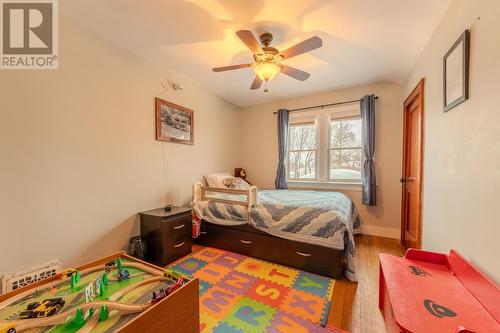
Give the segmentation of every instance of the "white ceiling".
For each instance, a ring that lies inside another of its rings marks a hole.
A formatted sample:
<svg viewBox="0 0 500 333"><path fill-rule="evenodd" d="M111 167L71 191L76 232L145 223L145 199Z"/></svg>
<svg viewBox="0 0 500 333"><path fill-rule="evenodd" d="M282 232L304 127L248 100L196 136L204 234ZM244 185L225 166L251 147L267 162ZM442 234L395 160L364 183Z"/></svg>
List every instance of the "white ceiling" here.
<svg viewBox="0 0 500 333"><path fill-rule="evenodd" d="M60 2L61 14L153 61L162 63L173 70L193 79L200 85L239 106L263 103L268 101L379 81L403 82L445 11L451 0L230 0L73 0ZM252 62L252 54L235 35L236 30L251 29L256 36L264 32L271 32L274 36L273 46L282 50L304 39L316 35L322 38L324 47L288 60L283 63L308 71L312 75L307 81L301 82L281 74L269 83L269 93L248 90L255 74L251 68L219 73L211 72L212 67Z"/></svg>

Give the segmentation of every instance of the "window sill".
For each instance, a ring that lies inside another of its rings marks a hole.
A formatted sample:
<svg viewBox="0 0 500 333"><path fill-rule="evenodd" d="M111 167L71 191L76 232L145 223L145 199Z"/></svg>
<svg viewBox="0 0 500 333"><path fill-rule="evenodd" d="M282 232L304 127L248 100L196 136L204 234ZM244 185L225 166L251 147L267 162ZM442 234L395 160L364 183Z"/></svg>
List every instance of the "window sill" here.
<svg viewBox="0 0 500 333"><path fill-rule="evenodd" d="M358 191L362 191L362 184L359 182L330 182L308 181L304 181L291 180L287 181L289 188L297 188L316 189L337 190Z"/></svg>

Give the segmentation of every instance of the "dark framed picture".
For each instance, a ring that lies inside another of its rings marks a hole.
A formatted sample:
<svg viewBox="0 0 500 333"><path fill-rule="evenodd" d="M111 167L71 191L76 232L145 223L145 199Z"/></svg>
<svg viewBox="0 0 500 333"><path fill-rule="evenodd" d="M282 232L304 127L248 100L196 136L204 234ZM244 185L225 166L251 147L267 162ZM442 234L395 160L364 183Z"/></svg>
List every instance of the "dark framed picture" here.
<svg viewBox="0 0 500 333"><path fill-rule="evenodd" d="M444 112L448 111L465 101L469 98L468 89L469 91L469 64L470 42L469 30L465 30L464 32L445 55L443 59L444 108Z"/></svg>
<svg viewBox="0 0 500 333"><path fill-rule="evenodd" d="M168 102L159 98L155 98L156 116L156 139L160 141L165 141L193 145L194 143L194 114L193 110Z"/></svg>

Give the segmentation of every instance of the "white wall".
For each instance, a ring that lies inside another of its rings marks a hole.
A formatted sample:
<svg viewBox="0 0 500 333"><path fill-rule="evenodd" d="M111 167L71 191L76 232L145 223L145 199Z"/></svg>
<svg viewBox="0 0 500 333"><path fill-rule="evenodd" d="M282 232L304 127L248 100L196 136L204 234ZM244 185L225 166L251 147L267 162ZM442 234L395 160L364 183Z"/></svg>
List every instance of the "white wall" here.
<svg viewBox="0 0 500 333"><path fill-rule="evenodd" d="M60 69L51 71L37 70L4 70L0 72L0 226L0 275L55 258L61 258L65 266L73 265L114 252L126 246L129 236L139 233L137 211L160 207L168 201L178 204L186 204L191 198L191 186L203 173L225 170L230 172L234 166L238 129L238 109L231 104L201 89L185 78L177 77L98 36L77 26L61 16L60 21ZM156 96L193 109L195 113L195 146L155 142L154 113L154 100ZM166 91L160 86L163 79L179 80L184 86L183 92Z"/></svg>
<svg viewBox="0 0 500 333"><path fill-rule="evenodd" d="M454 0L420 57L405 86L405 93L409 94L420 78L425 77L425 135L423 225L423 248L434 251L448 252L452 248L456 249L494 279L500 282L500 262L498 258L500 253L500 220L498 216L500 179L500 110L498 101L500 70L500 25L498 19L500 12L500 0L471 1L467 0ZM470 86L470 99L447 113L443 113L443 73L442 66L443 56L463 31L468 27L471 31Z"/></svg>
<svg viewBox="0 0 500 333"><path fill-rule="evenodd" d="M280 108L294 108L357 99L366 94L374 93L379 96L376 106L376 147L375 158L377 170L378 194L378 204L374 207L368 207L361 204L361 191L343 191L353 199L361 215L363 233L398 238L400 233L400 184L402 144L402 114L403 92L401 85L386 83L377 83L369 85L338 90L243 108L241 120L240 159L240 166L248 170L248 178L259 186L273 188L276 172L278 158L276 116L272 113Z"/></svg>

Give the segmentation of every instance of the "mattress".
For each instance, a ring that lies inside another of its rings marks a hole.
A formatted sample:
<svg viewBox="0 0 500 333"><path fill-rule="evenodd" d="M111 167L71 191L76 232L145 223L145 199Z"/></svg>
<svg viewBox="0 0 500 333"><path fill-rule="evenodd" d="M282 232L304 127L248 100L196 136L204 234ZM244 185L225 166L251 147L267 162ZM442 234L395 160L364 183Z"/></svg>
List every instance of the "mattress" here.
<svg viewBox="0 0 500 333"><path fill-rule="evenodd" d="M221 202L215 200L230 200L246 203L246 196L227 193L206 192L206 200L193 202L194 212L199 218L209 222L221 225L240 225L249 223L254 227L262 231L275 236L292 240L324 246L344 251L348 266L346 272L346 277L353 281L357 280L356 274L354 234L359 233L360 221L357 210L351 199L342 193L336 192L285 190L259 190L257 194L258 204L248 211L247 206L243 204Z"/></svg>

